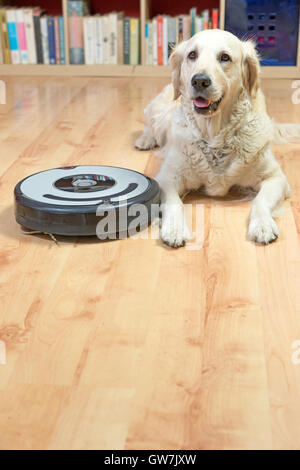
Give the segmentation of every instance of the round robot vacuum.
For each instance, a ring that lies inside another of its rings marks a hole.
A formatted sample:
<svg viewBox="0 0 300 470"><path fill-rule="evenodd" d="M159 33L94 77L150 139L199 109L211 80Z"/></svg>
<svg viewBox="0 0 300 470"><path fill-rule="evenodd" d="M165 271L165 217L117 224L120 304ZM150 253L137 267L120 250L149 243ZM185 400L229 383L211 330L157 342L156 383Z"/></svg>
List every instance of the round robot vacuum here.
<svg viewBox="0 0 300 470"><path fill-rule="evenodd" d="M46 170L27 177L17 184L14 191L15 199L15 213L16 221L21 225L31 230L53 234L73 236L86 236L97 235L100 239L125 237L130 235L130 228L135 232L146 228L155 214L156 216L159 202L159 187L156 181L140 173L129 169L107 166L72 166Z"/></svg>

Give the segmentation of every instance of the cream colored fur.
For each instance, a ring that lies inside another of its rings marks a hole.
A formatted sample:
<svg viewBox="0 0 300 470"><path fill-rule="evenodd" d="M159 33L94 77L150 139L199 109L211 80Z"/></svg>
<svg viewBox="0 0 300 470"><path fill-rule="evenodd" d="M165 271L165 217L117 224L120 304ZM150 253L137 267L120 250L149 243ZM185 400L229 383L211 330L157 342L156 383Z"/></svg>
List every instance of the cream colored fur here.
<svg viewBox="0 0 300 470"><path fill-rule="evenodd" d="M168 85L145 109L145 128L143 134L136 140L136 148L147 149L160 145L160 153L165 159L157 178L162 192L162 215L161 238L168 245L176 247L181 246L191 237L185 221L183 205L181 197L188 192L203 187L209 196L225 196L232 186L251 187L259 191L252 203L248 233L250 239L259 243L269 244L278 237L279 232L272 214L289 194L289 186L285 177L271 150L272 140L282 141L290 136L300 139L300 126L275 125L268 115L263 94L260 88L259 75L260 70L259 61L252 42L243 42L228 32L217 30L208 30L197 34L189 40L179 44L170 57L172 73L172 84ZM205 116L197 113L194 108L195 91L192 86L191 79L196 73L206 73L211 79L212 83L209 90L211 103L222 99L217 111ZM229 55L231 60L224 62L220 59L224 53ZM189 55L190 51L196 51L197 57L191 61Z"/></svg>

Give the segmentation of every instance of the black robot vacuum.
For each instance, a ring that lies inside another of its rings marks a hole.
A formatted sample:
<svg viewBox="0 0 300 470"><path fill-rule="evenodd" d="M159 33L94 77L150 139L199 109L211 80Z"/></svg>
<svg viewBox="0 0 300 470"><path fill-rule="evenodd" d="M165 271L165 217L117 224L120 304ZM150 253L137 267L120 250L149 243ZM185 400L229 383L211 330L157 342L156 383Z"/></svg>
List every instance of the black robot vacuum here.
<svg viewBox="0 0 300 470"><path fill-rule="evenodd" d="M59 235L76 236L87 236L96 235L100 238L121 238L130 235L130 227L137 231L144 229L148 226L159 205L159 186L155 180L135 171L123 168L107 166L72 166L46 170L27 177L17 184L14 191L15 199L15 213L16 221L24 227L36 231Z"/></svg>

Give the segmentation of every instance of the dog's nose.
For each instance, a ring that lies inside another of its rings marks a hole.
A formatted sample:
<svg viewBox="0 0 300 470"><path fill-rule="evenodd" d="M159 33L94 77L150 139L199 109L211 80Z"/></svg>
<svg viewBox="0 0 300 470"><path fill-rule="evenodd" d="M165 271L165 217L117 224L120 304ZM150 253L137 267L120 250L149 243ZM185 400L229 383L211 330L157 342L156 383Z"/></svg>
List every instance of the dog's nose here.
<svg viewBox="0 0 300 470"><path fill-rule="evenodd" d="M211 84L211 80L209 76L205 74L197 74L193 76L191 80L192 86L198 91L200 91L208 88Z"/></svg>

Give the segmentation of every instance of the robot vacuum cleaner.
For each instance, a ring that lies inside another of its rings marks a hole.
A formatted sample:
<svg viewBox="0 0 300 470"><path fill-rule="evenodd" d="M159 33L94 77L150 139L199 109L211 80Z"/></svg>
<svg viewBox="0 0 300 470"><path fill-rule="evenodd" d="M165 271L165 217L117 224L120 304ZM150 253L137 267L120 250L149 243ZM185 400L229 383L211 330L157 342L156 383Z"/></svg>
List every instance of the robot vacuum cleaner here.
<svg viewBox="0 0 300 470"><path fill-rule="evenodd" d="M100 239L111 238L124 238L130 235L130 226L136 232L146 228L149 224L154 214L158 216L159 192L159 187L156 181L138 172L123 168L107 166L72 166L46 170L27 177L17 184L14 191L15 201L15 213L16 221L21 225L31 230L60 235L75 236L86 236L97 235Z"/></svg>

